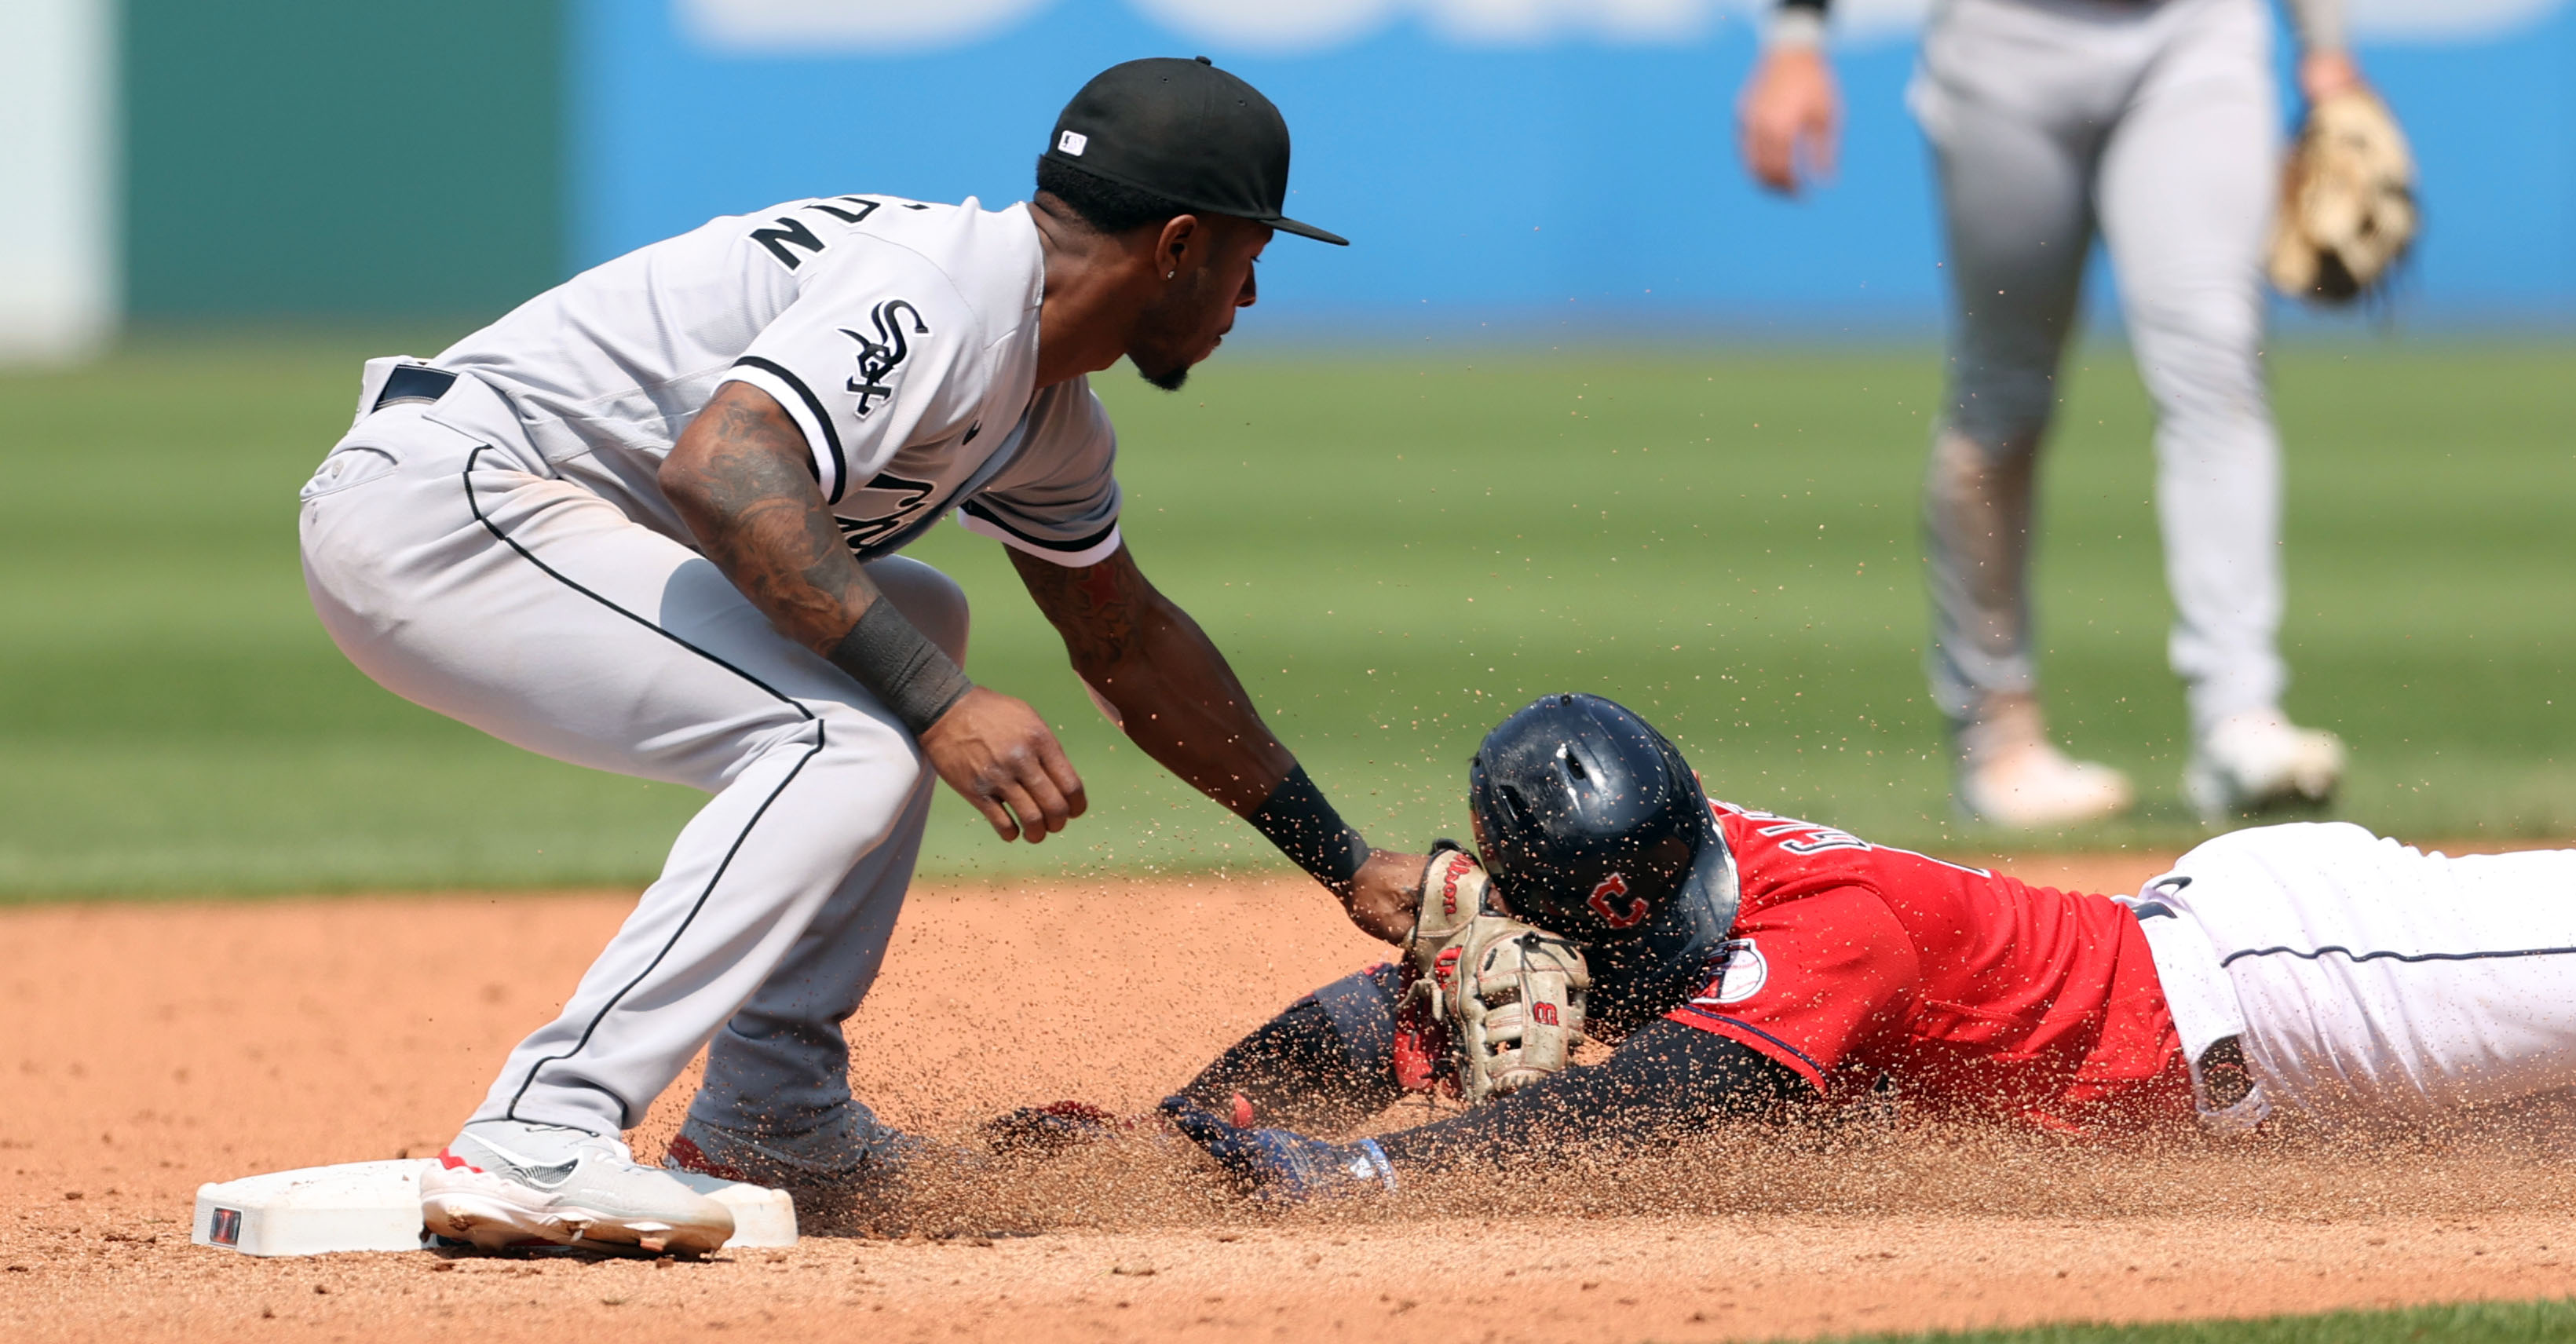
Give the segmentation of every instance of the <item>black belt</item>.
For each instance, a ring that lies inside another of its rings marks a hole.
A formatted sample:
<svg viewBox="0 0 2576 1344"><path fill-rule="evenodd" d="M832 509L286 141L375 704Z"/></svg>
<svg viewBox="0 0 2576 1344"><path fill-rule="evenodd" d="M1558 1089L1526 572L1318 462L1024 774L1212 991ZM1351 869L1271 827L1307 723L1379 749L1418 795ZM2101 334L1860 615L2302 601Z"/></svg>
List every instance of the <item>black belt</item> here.
<svg viewBox="0 0 2576 1344"><path fill-rule="evenodd" d="M457 373L418 365L402 365L392 370L370 410L379 411L389 406L401 404L430 404L440 399L458 378Z"/></svg>
<svg viewBox="0 0 2576 1344"><path fill-rule="evenodd" d="M2244 1056L2240 1038L2232 1035L2213 1041L2204 1051L2198 1060L2203 1089L2213 1109L2224 1110L2244 1100L2253 1090L2253 1079Z"/></svg>

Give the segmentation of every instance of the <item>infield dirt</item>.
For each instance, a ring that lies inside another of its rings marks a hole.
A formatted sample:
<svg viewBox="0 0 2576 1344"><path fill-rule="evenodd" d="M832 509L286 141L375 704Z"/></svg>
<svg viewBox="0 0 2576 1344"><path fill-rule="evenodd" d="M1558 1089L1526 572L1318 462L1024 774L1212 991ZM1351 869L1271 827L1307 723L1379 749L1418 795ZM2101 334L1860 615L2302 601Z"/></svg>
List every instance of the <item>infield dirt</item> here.
<svg viewBox="0 0 2576 1344"><path fill-rule="evenodd" d="M370 1255L262 1261L188 1244L188 1213L199 1182L288 1167L436 1152L513 1041L547 1014L627 908L628 896L568 894L36 907L0 912L9 1102L0 1112L0 1332L10 1339L373 1340L703 1339L737 1331L794 1340L1309 1339L1580 1341L1735 1339L2072 1319L2157 1319L2576 1293L2575 1176L2536 1135L2502 1128L2338 1146L2292 1140L2140 1150L1862 1124L1821 1136L1700 1142L1644 1161L1427 1186L1373 1207L1260 1215L1227 1196L1191 1150L1145 1132L1050 1163L1007 1164L926 1187L868 1230L820 1231L791 1251L724 1254L699 1263ZM927 888L915 893L878 986L852 1028L857 1086L891 1121L945 1135L1010 1106L1073 1097L1138 1111L1288 999L1379 956L1311 885L1200 880ZM2094 890L2134 890L2156 857L2011 861L2026 879ZM633 1138L656 1156L689 1093L685 1077Z"/></svg>

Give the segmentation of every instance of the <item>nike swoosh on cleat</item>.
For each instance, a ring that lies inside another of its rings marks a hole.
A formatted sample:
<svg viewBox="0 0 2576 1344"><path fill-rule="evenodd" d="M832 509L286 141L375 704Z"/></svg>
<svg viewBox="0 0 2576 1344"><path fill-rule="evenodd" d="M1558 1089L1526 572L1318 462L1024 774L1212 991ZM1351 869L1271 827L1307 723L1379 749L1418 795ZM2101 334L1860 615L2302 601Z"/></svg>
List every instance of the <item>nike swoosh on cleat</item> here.
<svg viewBox="0 0 2576 1344"><path fill-rule="evenodd" d="M566 1182L579 1167L579 1159L569 1162L543 1167L504 1162L494 1173L540 1188L553 1188Z"/></svg>

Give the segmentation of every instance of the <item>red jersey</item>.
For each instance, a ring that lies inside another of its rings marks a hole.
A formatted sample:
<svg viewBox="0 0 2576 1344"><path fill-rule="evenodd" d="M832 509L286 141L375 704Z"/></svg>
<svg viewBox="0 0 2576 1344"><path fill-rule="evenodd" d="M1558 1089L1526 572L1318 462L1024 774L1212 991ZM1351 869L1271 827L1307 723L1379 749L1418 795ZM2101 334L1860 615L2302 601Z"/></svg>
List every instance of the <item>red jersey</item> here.
<svg viewBox="0 0 2576 1344"><path fill-rule="evenodd" d="M1797 1072L1830 1098L1848 1097L1886 1075L1910 1110L1937 1115L2004 1116L2067 1132L2187 1120L2193 1107L2178 1038L2140 926L2129 908L2106 897L2029 886L2013 878L1867 842L1834 828L1713 803L1737 863L1743 900L1717 979L1668 1018L1734 1039Z"/></svg>

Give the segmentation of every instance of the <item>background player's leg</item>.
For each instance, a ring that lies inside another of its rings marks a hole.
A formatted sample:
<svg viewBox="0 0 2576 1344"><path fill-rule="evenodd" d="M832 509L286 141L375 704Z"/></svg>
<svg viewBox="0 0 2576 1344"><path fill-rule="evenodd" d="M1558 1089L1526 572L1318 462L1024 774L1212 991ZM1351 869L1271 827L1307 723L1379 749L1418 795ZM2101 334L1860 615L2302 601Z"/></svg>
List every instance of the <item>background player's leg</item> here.
<svg viewBox="0 0 2576 1344"><path fill-rule="evenodd" d="M1924 495L1924 531L1933 628L1926 656L1935 702L1951 723L1959 756L1961 805L1973 814L2012 824L2042 824L2092 818L2126 806L2126 782L2103 767L2077 767L2047 745L2037 706L2028 579L2036 457L2055 405L2057 371L2076 308L2093 226L2089 187L2100 126L2084 109L2104 98L2079 23L2019 5L1963 3L1945 10L1928 37L1912 100L1936 155L1953 305L1946 406L1936 430Z"/></svg>
<svg viewBox="0 0 2576 1344"><path fill-rule="evenodd" d="M406 461L387 478L307 504L307 569L324 622L353 661L396 692L516 743L577 763L709 788L716 795L682 832L664 869L561 1010L514 1051L475 1118L564 1125L608 1135L633 1124L682 1066L767 978L862 860L887 845L908 846L923 774L911 738L841 672L778 634L711 564L577 488L517 470L489 448L466 470L475 445L428 425L396 446Z"/></svg>
<svg viewBox="0 0 2576 1344"><path fill-rule="evenodd" d="M815 1177L854 1171L871 1160L894 1156L902 1141L850 1094L843 1023L855 1012L877 974L915 867L934 784L925 771L890 838L856 864L776 969L709 1044L707 1071L683 1132L695 1154L674 1153L690 1164L729 1167L776 1183L800 1174ZM965 594L948 576L925 564L893 556L866 566L871 579L911 622L962 667L966 663L969 622ZM752 1171L753 1166L790 1167L787 1171Z"/></svg>
<svg viewBox="0 0 2576 1344"><path fill-rule="evenodd" d="M2186 789L2209 817L2299 795L2323 797L2340 771L2340 747L2320 734L2297 735L2277 713L2288 675L2276 643L2283 610L2280 453L2260 357L2264 318L2261 248L2276 189L2279 115L2270 65L2270 16L2253 0L2191 0L2153 19L2166 33L2160 56L2104 149L2099 206L2142 376L2157 409L2158 495L2168 578L2177 614L2170 641L2170 661L2188 686L2196 764Z"/></svg>

